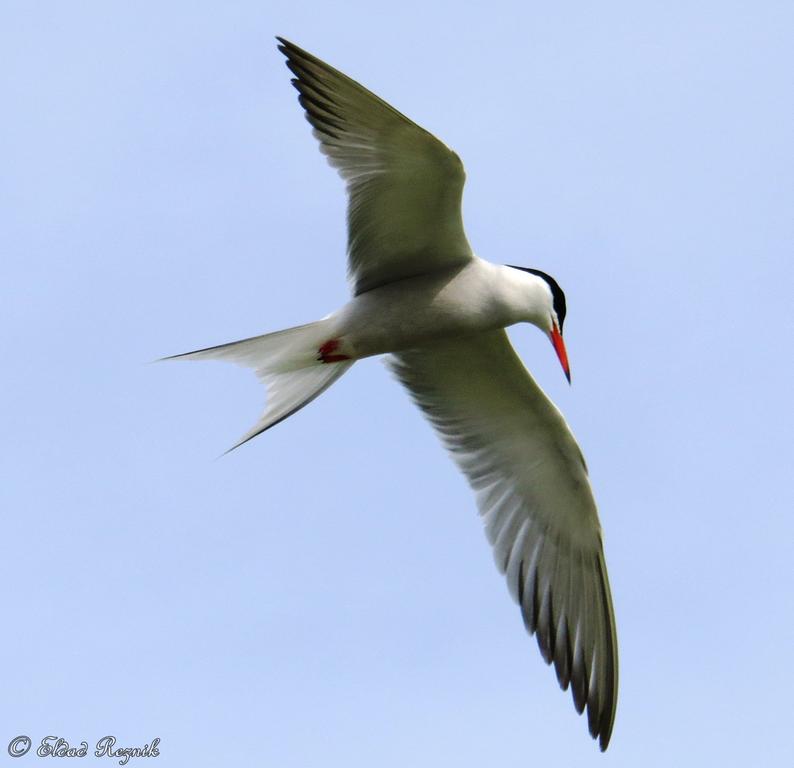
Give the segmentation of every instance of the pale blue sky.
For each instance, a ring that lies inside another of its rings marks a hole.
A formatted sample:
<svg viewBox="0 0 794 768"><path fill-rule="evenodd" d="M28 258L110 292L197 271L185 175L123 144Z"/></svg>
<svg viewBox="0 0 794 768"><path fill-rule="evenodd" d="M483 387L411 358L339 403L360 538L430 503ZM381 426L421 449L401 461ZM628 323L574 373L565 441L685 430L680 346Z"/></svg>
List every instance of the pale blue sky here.
<svg viewBox="0 0 794 768"><path fill-rule="evenodd" d="M7 758L6 743L20 733L93 742L110 732L128 746L162 738L157 766L484 766L488 765L779 766L792 754L794 493L791 482L794 207L791 2L675 2L302 3L286 2L5 2L0 7L0 332L4 355L0 444L4 631L0 643L0 765L35 765L40 757ZM621 645L621 694L612 745L602 756L529 638L493 564L469 490L408 398L376 360L365 361L302 413L231 455L215 460L256 419L263 396L251 374L218 364L146 364L155 358L313 320L345 301L343 186L316 149L273 38L286 36L361 81L457 150L466 164L465 218L470 241L485 259L542 268L557 277L568 297L567 341L574 383L568 388L549 344L534 328L515 328L511 337L537 379L563 410L584 448L601 512Z"/></svg>

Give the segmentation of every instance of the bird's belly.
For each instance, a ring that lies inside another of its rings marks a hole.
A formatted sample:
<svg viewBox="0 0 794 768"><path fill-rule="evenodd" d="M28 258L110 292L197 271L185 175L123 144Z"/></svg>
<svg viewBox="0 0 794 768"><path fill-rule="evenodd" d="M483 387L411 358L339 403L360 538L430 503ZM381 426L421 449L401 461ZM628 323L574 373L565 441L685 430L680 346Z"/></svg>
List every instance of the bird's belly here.
<svg viewBox="0 0 794 768"><path fill-rule="evenodd" d="M357 296L333 316L335 332L347 354L354 359L412 348L446 338L451 338L505 326L513 322L493 295L488 283L473 270L464 269L450 275L413 278L390 284Z"/></svg>

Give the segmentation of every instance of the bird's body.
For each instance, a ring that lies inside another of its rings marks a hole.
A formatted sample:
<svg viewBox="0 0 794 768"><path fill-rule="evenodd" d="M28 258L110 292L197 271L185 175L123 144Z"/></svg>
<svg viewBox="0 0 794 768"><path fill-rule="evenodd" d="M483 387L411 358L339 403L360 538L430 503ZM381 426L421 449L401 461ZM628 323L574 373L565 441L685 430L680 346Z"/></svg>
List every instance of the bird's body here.
<svg viewBox="0 0 794 768"><path fill-rule="evenodd" d="M499 265L474 257L461 267L448 268L387 284L358 295L329 318L329 337L340 341L340 352L355 360L374 355L400 351L436 341L509 326L521 322L531 322L531 309L539 304L532 297L547 290L541 278L509 267Z"/></svg>
<svg viewBox="0 0 794 768"><path fill-rule="evenodd" d="M510 344L504 328L524 321L537 327L550 338L568 379L570 375L562 333L567 308L563 292L552 277L535 269L497 265L474 256L462 228L461 199L465 176L460 158L437 139L351 79L291 43L279 38L307 117L324 153L346 182L348 195L348 269L353 296L345 306L323 319L297 327L175 357L226 360L254 369L267 388L267 406L260 420L237 445L279 423L314 399L362 358L385 354L392 370L427 417L473 488L489 541L528 630L536 635L543 658L554 665L561 687L571 689L577 711L587 710L589 730L605 750L610 738L616 709L618 673L616 632L596 507L581 452L563 417L530 376Z"/></svg>

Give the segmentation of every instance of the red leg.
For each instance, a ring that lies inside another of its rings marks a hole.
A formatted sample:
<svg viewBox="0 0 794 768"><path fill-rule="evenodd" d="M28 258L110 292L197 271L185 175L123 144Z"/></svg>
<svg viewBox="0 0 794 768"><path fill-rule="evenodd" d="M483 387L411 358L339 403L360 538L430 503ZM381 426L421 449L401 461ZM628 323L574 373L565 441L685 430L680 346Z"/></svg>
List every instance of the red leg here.
<svg viewBox="0 0 794 768"><path fill-rule="evenodd" d="M324 363L329 363L338 362L350 359L349 356L342 354L334 354L340 345L340 341L337 339L330 339L321 346L318 351L318 360Z"/></svg>

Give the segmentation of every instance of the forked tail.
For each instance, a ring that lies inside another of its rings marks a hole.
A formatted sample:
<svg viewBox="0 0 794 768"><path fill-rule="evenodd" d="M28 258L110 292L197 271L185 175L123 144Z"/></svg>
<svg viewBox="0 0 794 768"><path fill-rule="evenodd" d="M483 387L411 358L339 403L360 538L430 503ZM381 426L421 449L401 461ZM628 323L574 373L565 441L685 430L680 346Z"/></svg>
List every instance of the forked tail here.
<svg viewBox="0 0 794 768"><path fill-rule="evenodd" d="M266 388L266 408L259 420L229 451L234 449L293 414L317 397L352 366L353 361L341 360L324 361L320 351L329 341L327 321L321 320L317 322L218 346L169 357L163 359L204 360L222 360L253 369Z"/></svg>

